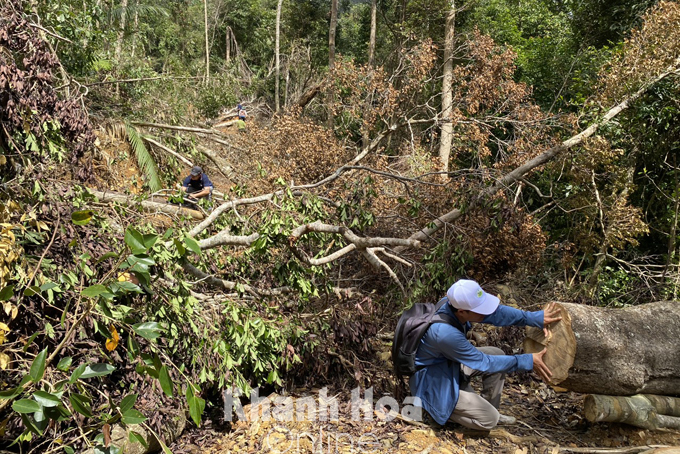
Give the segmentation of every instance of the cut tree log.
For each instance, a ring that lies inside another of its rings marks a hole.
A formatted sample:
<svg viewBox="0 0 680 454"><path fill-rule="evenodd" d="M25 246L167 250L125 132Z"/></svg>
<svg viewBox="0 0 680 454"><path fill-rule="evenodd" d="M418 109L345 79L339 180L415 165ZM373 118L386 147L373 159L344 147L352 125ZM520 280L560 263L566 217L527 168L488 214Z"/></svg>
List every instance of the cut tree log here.
<svg viewBox="0 0 680 454"><path fill-rule="evenodd" d="M620 396L590 395L586 396L584 407L585 417L591 422L620 422L651 430L656 430L661 428L680 429L680 398L652 395L639 394L631 397Z"/></svg>
<svg viewBox="0 0 680 454"><path fill-rule="evenodd" d="M134 196L121 194L112 192L104 192L90 189L90 192L102 202L117 202L131 206L138 205L147 211L158 211L169 214L189 216L195 219L204 219L204 214L199 211L179 206L162 203L147 201L137 201Z"/></svg>
<svg viewBox="0 0 680 454"><path fill-rule="evenodd" d="M678 345L680 338L680 302L666 301L619 309L602 308L568 303L558 303L564 319L550 327L550 336L546 339L541 328L528 328L524 348L527 353L540 352L544 347L548 350L543 360L554 374L550 383L576 392L625 396L639 394L680 395L680 349Z"/></svg>

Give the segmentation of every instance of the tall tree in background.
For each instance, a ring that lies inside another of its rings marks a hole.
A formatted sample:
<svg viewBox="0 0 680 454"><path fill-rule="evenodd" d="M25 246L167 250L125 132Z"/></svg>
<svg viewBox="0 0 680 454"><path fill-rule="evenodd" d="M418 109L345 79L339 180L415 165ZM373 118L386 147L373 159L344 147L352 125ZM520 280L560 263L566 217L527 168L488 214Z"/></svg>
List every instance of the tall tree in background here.
<svg viewBox="0 0 680 454"><path fill-rule="evenodd" d="M207 0L204 0L204 21L205 43L205 52L206 70L206 74L205 79L208 83L210 76L210 63L209 48L208 29Z"/></svg>
<svg viewBox="0 0 680 454"><path fill-rule="evenodd" d="M275 109L278 113L280 109L280 33L281 13L283 0L279 0L277 5L276 26L275 56L276 63L275 78L276 76L275 85Z"/></svg>
<svg viewBox="0 0 680 454"><path fill-rule="evenodd" d="M126 23L126 14L128 6L128 0L121 0L120 8L121 8L119 25L118 34L116 42L115 53L115 59L117 63L120 59Z"/></svg>
<svg viewBox="0 0 680 454"><path fill-rule="evenodd" d="M442 93L442 112L441 119L442 123L439 156L442 162L442 172L448 172L448 166L453 134L453 124L451 119L453 96L452 90L453 58L455 23L456 12L455 7L455 0L451 0L450 10L449 10L446 21L445 34L444 59Z"/></svg>
<svg viewBox="0 0 680 454"><path fill-rule="evenodd" d="M377 14L377 0L371 0L371 16L370 33L369 44L368 65L372 68L375 64L375 46L376 42Z"/></svg>
<svg viewBox="0 0 680 454"><path fill-rule="evenodd" d="M329 33L329 76L332 77L335 66L335 45L337 24L338 4L337 0L331 0L331 11ZM333 129L334 119L334 115L332 110L329 110L328 125L330 129ZM332 100L333 94L332 88L329 84L328 96L329 106L333 104Z"/></svg>

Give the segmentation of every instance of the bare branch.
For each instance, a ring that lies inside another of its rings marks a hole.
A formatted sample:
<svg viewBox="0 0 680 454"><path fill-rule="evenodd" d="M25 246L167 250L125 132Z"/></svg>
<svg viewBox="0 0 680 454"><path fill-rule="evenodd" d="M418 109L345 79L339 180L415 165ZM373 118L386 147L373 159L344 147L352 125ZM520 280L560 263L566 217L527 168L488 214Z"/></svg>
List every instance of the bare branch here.
<svg viewBox="0 0 680 454"><path fill-rule="evenodd" d="M292 292L291 287L283 287L271 289L258 289L246 284L240 284L236 282L220 279L206 273L196 267L185 259L182 259L180 263L184 270L196 277L202 280L209 285L227 290L233 290L237 289L237 286L241 286L243 290L257 296L276 296Z"/></svg>
<svg viewBox="0 0 680 454"><path fill-rule="evenodd" d="M169 148L165 146L159 142L149 137L142 136L143 140L159 148L176 157L186 164L190 167L193 167L193 163L178 153Z"/></svg>
<svg viewBox="0 0 680 454"><path fill-rule="evenodd" d="M235 236L229 235L228 228L211 237L207 238L198 242L199 245L202 250L208 249L224 245L239 246L249 246L261 236L257 232L247 236Z"/></svg>

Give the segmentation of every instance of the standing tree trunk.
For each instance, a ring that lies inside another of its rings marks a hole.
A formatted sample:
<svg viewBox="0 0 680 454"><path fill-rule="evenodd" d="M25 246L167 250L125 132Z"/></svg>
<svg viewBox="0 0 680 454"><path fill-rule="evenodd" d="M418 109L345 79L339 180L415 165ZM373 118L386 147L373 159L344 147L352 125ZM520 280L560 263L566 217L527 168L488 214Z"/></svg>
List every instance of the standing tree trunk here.
<svg viewBox="0 0 680 454"><path fill-rule="evenodd" d="M278 113L280 109L280 29L281 13L283 0L279 0L277 5L276 24L275 52L275 63L276 67L275 74L275 111Z"/></svg>
<svg viewBox="0 0 680 454"><path fill-rule="evenodd" d="M439 156L442 164L441 170L448 173L448 167L453 135L453 125L451 118L453 97L452 88L453 58L455 23L456 10L455 9L455 0L452 0L449 12L447 16L445 32L444 60L442 90L442 109L441 122L442 120ZM446 180L446 174L442 177Z"/></svg>
<svg viewBox="0 0 680 454"><path fill-rule="evenodd" d="M209 82L210 74L210 61L209 50L208 27L208 19L207 8L208 10L207 0L204 0L204 24L205 44L206 74L205 79L206 83Z"/></svg>
<svg viewBox="0 0 680 454"><path fill-rule="evenodd" d="M368 54L369 78L373 78L375 63L375 45L377 21L377 0L372 0L371 5L371 21L370 36ZM362 134L362 147L365 148L370 144L370 137L368 125L366 123L366 119L364 118L364 122ZM369 112L372 102L373 92L371 91L367 93L366 100L366 105L363 112Z"/></svg>
<svg viewBox="0 0 680 454"><path fill-rule="evenodd" d="M369 67L373 68L375 64L375 51L376 39L377 17L377 0L371 0L371 20L370 31L368 59L368 63Z"/></svg>
<svg viewBox="0 0 680 454"><path fill-rule="evenodd" d="M229 63L231 56L231 28L227 26L226 31L226 38L225 47L226 51L225 58L226 63Z"/></svg>
<svg viewBox="0 0 680 454"><path fill-rule="evenodd" d="M135 0L134 14L134 18L133 23L134 24L132 37L131 54L131 58L134 59L136 47L137 37L138 32L139 28L139 0Z"/></svg>
<svg viewBox="0 0 680 454"><path fill-rule="evenodd" d="M115 58L116 62L119 62L121 57L124 34L125 29L126 25L126 16L128 5L128 0L121 0L120 6L121 10L119 26L115 50Z"/></svg>
<svg viewBox="0 0 680 454"><path fill-rule="evenodd" d="M563 320L551 327L549 338L545 338L543 330L538 328L527 328L527 336L524 346L526 352L537 352L547 347L544 361L553 373L551 384L577 392L626 396L640 393L666 395L680 395L680 349L677 344L680 337L680 302L669 301L645 304L621 309L611 309L560 302Z"/></svg>
<svg viewBox="0 0 680 454"><path fill-rule="evenodd" d="M331 0L331 12L329 32L329 78L331 82L334 73L335 59L335 43L337 23L338 7L338 0ZM332 84L329 82L328 94L329 114L328 123L329 129L333 130L334 121L333 96Z"/></svg>

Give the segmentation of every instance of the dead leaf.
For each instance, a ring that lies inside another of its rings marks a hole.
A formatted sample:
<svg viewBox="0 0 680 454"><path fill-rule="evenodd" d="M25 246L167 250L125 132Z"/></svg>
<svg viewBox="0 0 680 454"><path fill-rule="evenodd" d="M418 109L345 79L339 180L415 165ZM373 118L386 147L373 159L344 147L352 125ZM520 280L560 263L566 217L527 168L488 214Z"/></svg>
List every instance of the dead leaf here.
<svg viewBox="0 0 680 454"><path fill-rule="evenodd" d="M8 368L11 361L11 360L10 356L3 352L4 353L0 353L0 369L4 370Z"/></svg>
<svg viewBox="0 0 680 454"><path fill-rule="evenodd" d="M104 438L104 446L108 448L111 442L111 427L108 423L103 425L102 430Z"/></svg>
<svg viewBox="0 0 680 454"><path fill-rule="evenodd" d="M106 340L106 350L111 351L115 350L118 345L120 339L119 335L117 331L113 325L109 325L109 330L112 336L112 338Z"/></svg>

